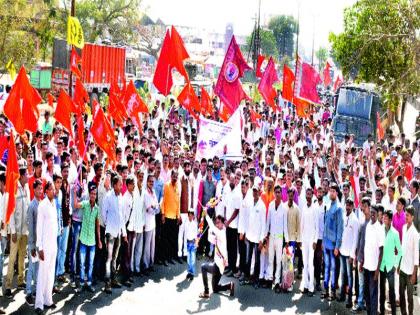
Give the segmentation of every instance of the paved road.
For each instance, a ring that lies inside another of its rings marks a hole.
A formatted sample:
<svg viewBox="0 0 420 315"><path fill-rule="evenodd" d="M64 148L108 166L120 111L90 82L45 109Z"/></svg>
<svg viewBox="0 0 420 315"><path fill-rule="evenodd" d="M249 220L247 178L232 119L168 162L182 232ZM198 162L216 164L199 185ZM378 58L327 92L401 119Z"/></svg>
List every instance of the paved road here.
<svg viewBox="0 0 420 315"><path fill-rule="evenodd" d="M107 295L97 288L97 293L84 292L77 294L68 286L64 287L62 292L52 297L59 307L54 311L49 311L48 314L110 314L123 315L148 313L149 314L222 314L266 314L267 312L289 314L349 314L342 303L333 302L330 306L327 302L321 302L318 294L311 298L297 293L293 294L282 294L278 295L267 289L255 289L249 286L242 287L237 284L235 297L231 297L221 294L213 294L210 300L200 300L197 295L203 290L201 278L197 277L191 282L185 281L186 270L186 264L178 265L165 268L158 266L150 278L136 278L133 287L114 290L113 295ZM32 314L34 310L24 303L24 293L20 291L16 293L13 301L5 298L0 298L0 306L4 308L8 314ZM415 297L417 315L420 311L420 297ZM294 292L298 292L299 283L296 283Z"/></svg>

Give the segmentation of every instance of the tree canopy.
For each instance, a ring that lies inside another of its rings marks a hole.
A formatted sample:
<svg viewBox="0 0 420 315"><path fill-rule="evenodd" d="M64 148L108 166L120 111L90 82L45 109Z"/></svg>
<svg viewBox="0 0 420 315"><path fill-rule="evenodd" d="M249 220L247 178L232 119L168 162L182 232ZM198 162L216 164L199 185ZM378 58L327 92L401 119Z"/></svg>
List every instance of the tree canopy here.
<svg viewBox="0 0 420 315"><path fill-rule="evenodd" d="M276 40L272 31L264 29L260 29L260 41L261 53L264 55L268 56L272 56L276 58L278 58L278 51L276 45ZM246 46L246 51L250 51L251 42L254 34L254 30L251 35L247 37Z"/></svg>
<svg viewBox="0 0 420 315"><path fill-rule="evenodd" d="M279 15L281 16L275 16L271 18L268 24L268 28L272 31L275 39L278 53L278 56L281 58L288 56L292 59L294 59L294 37L297 32L297 22L293 16Z"/></svg>

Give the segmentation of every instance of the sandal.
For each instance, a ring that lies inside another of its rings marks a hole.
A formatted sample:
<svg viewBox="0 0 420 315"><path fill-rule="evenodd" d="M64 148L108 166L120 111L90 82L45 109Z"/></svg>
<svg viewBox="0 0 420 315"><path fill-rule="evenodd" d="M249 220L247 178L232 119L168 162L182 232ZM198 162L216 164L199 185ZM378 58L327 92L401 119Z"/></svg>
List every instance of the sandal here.
<svg viewBox="0 0 420 315"><path fill-rule="evenodd" d="M200 292L199 298L205 299L209 299L210 297L209 293L203 292L201 294Z"/></svg>

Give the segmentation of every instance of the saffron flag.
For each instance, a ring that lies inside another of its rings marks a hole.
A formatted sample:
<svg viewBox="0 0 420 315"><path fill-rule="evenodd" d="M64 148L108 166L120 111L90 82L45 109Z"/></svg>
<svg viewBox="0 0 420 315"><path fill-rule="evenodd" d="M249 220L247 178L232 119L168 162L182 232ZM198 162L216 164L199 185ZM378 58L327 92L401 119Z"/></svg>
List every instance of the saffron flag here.
<svg viewBox="0 0 420 315"><path fill-rule="evenodd" d="M382 126L379 112L376 113L377 125L377 135L378 141L382 141L380 140L384 139L385 133L383 126Z"/></svg>
<svg viewBox="0 0 420 315"><path fill-rule="evenodd" d="M250 110L250 114L251 122L255 124L256 124L257 127L260 127L260 124L258 120L261 119L261 115L253 110L252 108L248 109Z"/></svg>
<svg viewBox="0 0 420 315"><path fill-rule="evenodd" d="M221 104L220 107L219 113L219 117L222 121L226 123L229 119L232 114L229 110L229 108L223 104Z"/></svg>
<svg viewBox="0 0 420 315"><path fill-rule="evenodd" d="M323 82L325 87L329 87L327 86L331 85L332 81L330 73L330 69L331 67L328 61L327 60L325 67L323 71Z"/></svg>
<svg viewBox="0 0 420 315"><path fill-rule="evenodd" d="M341 75L338 75L334 84L333 89L335 93L341 85L342 85L343 81L341 77L339 76Z"/></svg>
<svg viewBox="0 0 420 315"><path fill-rule="evenodd" d="M82 74L80 70L79 65L81 65L82 61L81 57L79 56L74 47L72 47L70 58L70 69L80 80L82 76Z"/></svg>
<svg viewBox="0 0 420 315"><path fill-rule="evenodd" d="M274 60L270 57L268 64L265 70L262 78L258 86L258 89L267 104L275 111L277 110L275 102L276 95L276 91L273 87L273 84L279 81L275 67Z"/></svg>
<svg viewBox="0 0 420 315"><path fill-rule="evenodd" d="M171 31L171 66L175 68L184 77L186 81L189 81L189 78L184 66L183 63L184 60L189 58L189 55L184 46L183 40L177 31L174 26L172 26Z"/></svg>
<svg viewBox="0 0 420 315"><path fill-rule="evenodd" d="M223 64L220 71L216 85L214 89L215 94L218 95L221 101L229 112L234 113L243 99L249 99L249 98L244 91L241 84L240 79L244 74L245 70L252 70L250 68L244 59L234 36L232 36L232 39L226 53Z"/></svg>
<svg viewBox="0 0 420 315"><path fill-rule="evenodd" d="M111 82L111 84L109 94L109 101L108 112L110 116L111 117L112 117L115 123L122 126L124 122L128 117L127 111L124 105L123 100L123 91L119 89L118 83L115 80Z"/></svg>
<svg viewBox="0 0 420 315"><path fill-rule="evenodd" d="M90 131L91 131L92 136L99 147L106 153L109 160L114 161L116 160L115 143L115 137L114 132L101 107L98 106Z"/></svg>
<svg viewBox="0 0 420 315"><path fill-rule="evenodd" d="M15 209L16 202L15 195L17 191L17 188L19 176L19 169L15 144L13 134L10 135L9 144L7 164L6 175L5 191L8 196L6 212L5 219L6 224L9 224L10 218L13 213Z"/></svg>
<svg viewBox="0 0 420 315"><path fill-rule="evenodd" d="M57 105L54 117L59 123L63 125L64 129L65 127L73 139L73 133L71 123L71 116L72 110L75 106L69 95L62 89L61 90L57 101Z"/></svg>
<svg viewBox="0 0 420 315"><path fill-rule="evenodd" d="M138 93L132 81L131 80L127 87L124 98L124 105L127 110L128 115L134 122L140 133L142 130L142 125L139 116L140 113L148 113L148 108Z"/></svg>
<svg viewBox="0 0 420 315"><path fill-rule="evenodd" d="M179 94L177 99L180 104L185 108L186 108L191 115L197 120L199 119L199 118L196 112L200 112L200 103L191 84L188 82L184 87L180 94Z"/></svg>
<svg viewBox="0 0 420 315"><path fill-rule="evenodd" d="M169 30L167 30L162 46L161 50L154 74L153 83L160 93L166 96L168 95L173 84L172 73L171 74L172 68L170 62L171 56L170 58L171 52L171 41L170 37Z"/></svg>
<svg viewBox="0 0 420 315"><path fill-rule="evenodd" d="M209 114L207 115L213 116L213 105L210 97L206 90L202 85L201 87L201 113L204 115Z"/></svg>
<svg viewBox="0 0 420 315"><path fill-rule="evenodd" d="M262 68L262 66L266 58L264 55L259 55L257 59L256 72L256 77L261 78L263 73Z"/></svg>
<svg viewBox="0 0 420 315"><path fill-rule="evenodd" d="M34 133L37 131L38 127L39 112L37 106L41 103L42 99L37 90L31 86L27 76L25 68L22 65L15 82L5 103L4 108L4 113L12 123L17 133L21 135L27 130Z"/></svg>
<svg viewBox="0 0 420 315"><path fill-rule="evenodd" d="M73 97L72 110L76 115L79 115L85 112L85 104L89 102L89 96L87 92L79 78L76 78L75 88Z"/></svg>
<svg viewBox="0 0 420 315"><path fill-rule="evenodd" d="M55 100L54 96L50 93L48 93L47 96L47 98L49 106L53 107L53 102L54 104Z"/></svg>
<svg viewBox="0 0 420 315"><path fill-rule="evenodd" d="M77 124L77 136L76 145L78 149L79 153L79 157L80 155L83 159L83 160L87 162L86 148L84 136L84 131L85 131L83 115L78 115L76 120Z"/></svg>
<svg viewBox="0 0 420 315"><path fill-rule="evenodd" d="M297 78L299 82L296 96L299 98L304 99L310 102L316 103L320 103L320 98L317 91L317 85L322 82L318 72L309 64L304 62L303 61L301 69L300 76Z"/></svg>
<svg viewBox="0 0 420 315"><path fill-rule="evenodd" d="M69 45L73 45L81 49L84 47L84 37L82 28L80 23L77 17L68 16L67 31L67 41Z"/></svg>
<svg viewBox="0 0 420 315"><path fill-rule="evenodd" d="M292 70L285 64L284 63L283 74L283 80L282 95L283 99L289 101L289 102L293 102L293 82L295 81L295 77Z"/></svg>
<svg viewBox="0 0 420 315"><path fill-rule="evenodd" d="M15 79L16 75L16 69L12 59L10 59L7 63L5 68L6 68L9 73L10 76L12 81Z"/></svg>
<svg viewBox="0 0 420 315"><path fill-rule="evenodd" d="M309 102L306 100L298 98L294 98L294 103L296 107L296 113L299 118L308 118L309 114L310 102Z"/></svg>

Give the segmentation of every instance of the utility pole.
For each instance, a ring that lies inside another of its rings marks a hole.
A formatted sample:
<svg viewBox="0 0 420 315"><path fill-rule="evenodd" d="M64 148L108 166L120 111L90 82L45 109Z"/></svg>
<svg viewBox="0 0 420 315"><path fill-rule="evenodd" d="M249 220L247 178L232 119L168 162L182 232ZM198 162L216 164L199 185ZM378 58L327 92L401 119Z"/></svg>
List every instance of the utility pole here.
<svg viewBox="0 0 420 315"><path fill-rule="evenodd" d="M297 31L296 45L295 56L295 73L294 90L294 94L295 94L297 87L296 80L297 82L298 76L298 67L299 53L298 55L299 47L298 49L299 42L299 38L300 20L300 1L298 1L298 12Z"/></svg>
<svg viewBox="0 0 420 315"><path fill-rule="evenodd" d="M69 71L69 89L68 87L70 97L72 97L72 73L73 72ZM70 16L74 17L75 15L75 0L71 0L71 3ZM69 55L70 61L69 59L69 64L71 67L71 52ZM73 48L73 45L71 45L70 50Z"/></svg>

